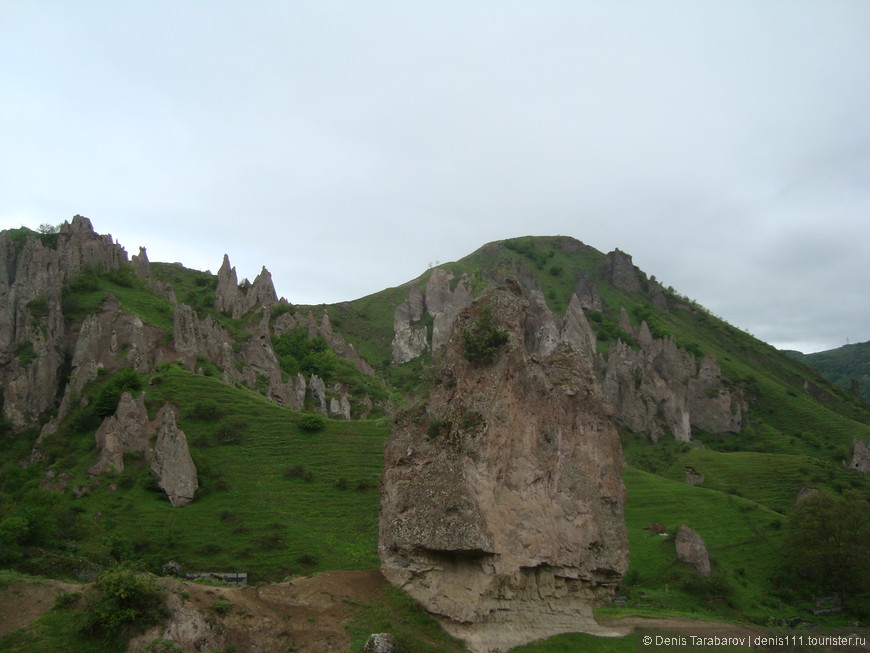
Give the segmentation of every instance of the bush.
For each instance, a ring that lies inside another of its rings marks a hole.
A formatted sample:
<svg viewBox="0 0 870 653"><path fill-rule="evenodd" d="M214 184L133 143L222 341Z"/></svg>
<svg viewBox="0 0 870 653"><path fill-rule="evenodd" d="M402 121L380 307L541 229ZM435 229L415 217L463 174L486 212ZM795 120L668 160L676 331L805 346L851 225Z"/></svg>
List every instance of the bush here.
<svg viewBox="0 0 870 653"><path fill-rule="evenodd" d="M123 392L134 392L142 389L142 381L138 373L132 368L124 368L118 372L100 389L95 402L95 412L100 417L106 417L114 413L117 408L118 403Z"/></svg>
<svg viewBox="0 0 870 653"><path fill-rule="evenodd" d="M478 364L487 364L492 362L501 347L508 342L509 336L507 332L498 328L495 323L488 305L483 309L475 322L463 331L464 356L470 362Z"/></svg>
<svg viewBox="0 0 870 653"><path fill-rule="evenodd" d="M326 425L326 420L322 415L315 413L306 413L301 416L298 423L299 429L305 432L313 433L322 431Z"/></svg>
<svg viewBox="0 0 870 653"><path fill-rule="evenodd" d="M31 363L36 357L36 355L33 344L29 339L16 344L13 350L13 352L20 366L25 367Z"/></svg>
<svg viewBox="0 0 870 653"><path fill-rule="evenodd" d="M49 313L48 298L44 295L40 295L35 297L26 304L26 306L32 317L37 320L47 317Z"/></svg>
<svg viewBox="0 0 870 653"><path fill-rule="evenodd" d="M242 419L232 419L227 421L222 422L215 433L215 440L220 445L231 445L243 443L248 426Z"/></svg>
<svg viewBox="0 0 870 653"><path fill-rule="evenodd" d="M129 567L120 565L102 572L94 584L93 593L88 597L84 610L85 619L82 628L86 635L105 637L115 637L126 631L132 632L141 631L167 617L168 613L160 590L153 577L137 573Z"/></svg>
<svg viewBox="0 0 870 653"><path fill-rule="evenodd" d="M864 591L870 582L870 567L866 564L870 556L870 503L854 490L849 490L838 498L821 492L806 498L796 505L786 522L786 534L782 544L782 549L787 566L811 588L823 592L832 591L846 595L854 595Z"/></svg>
<svg viewBox="0 0 870 653"><path fill-rule="evenodd" d="M225 414L226 410L215 401L210 399L205 399L194 403L192 408L185 413L188 418L203 421L212 421L222 418Z"/></svg>

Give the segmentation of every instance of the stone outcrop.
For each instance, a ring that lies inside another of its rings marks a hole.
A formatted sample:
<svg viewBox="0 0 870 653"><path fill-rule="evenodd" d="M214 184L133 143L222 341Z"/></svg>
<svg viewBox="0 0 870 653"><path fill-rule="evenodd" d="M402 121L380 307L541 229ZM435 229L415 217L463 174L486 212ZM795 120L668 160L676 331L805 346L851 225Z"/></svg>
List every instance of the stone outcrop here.
<svg viewBox="0 0 870 653"><path fill-rule="evenodd" d="M14 235L9 230L0 234L0 365L0 384L5 390L4 414L17 430L35 425L42 414L54 407L61 379L60 370L64 358L65 338L64 320L61 310L61 288L88 268L99 270L114 269L127 262L127 254L123 248L113 242L111 236L96 235L88 218L77 216L60 226L59 232L43 238L37 235Z"/></svg>
<svg viewBox="0 0 870 653"><path fill-rule="evenodd" d="M141 454L150 465L151 473L174 507L181 507L191 503L198 487L197 470L191 457L184 432L177 427L174 409L168 404L164 404L153 420L149 420L144 403L144 396L140 394L135 398L126 391L121 396L115 414L105 418L95 434L96 445L99 451L99 460L88 470L91 475L119 475L124 469L124 454Z"/></svg>
<svg viewBox="0 0 870 653"><path fill-rule="evenodd" d="M193 499L198 486L196 467L191 457L184 432L177 428L174 412L170 406L165 405L156 419L159 424L157 438L154 448L154 458L151 469L152 475L156 478L158 485L166 494L173 507L182 507L189 504Z"/></svg>
<svg viewBox="0 0 870 653"><path fill-rule="evenodd" d="M115 414L104 419L95 435L96 444L100 454L98 461L88 470L91 475L120 474L124 469L123 454L148 452L150 448L149 440L148 418L142 394L134 399L130 393L124 392L121 396Z"/></svg>
<svg viewBox="0 0 870 653"><path fill-rule="evenodd" d="M460 311L471 303L472 297L467 278L463 275L451 289L454 273L442 268L436 268L431 272L424 291L416 286L411 286L408 298L398 306L394 315L394 337L392 342L393 364L400 364L415 359L428 349L435 352L444 344L449 336L453 322ZM421 321L424 316L430 316L432 320L431 335L427 326L413 324Z"/></svg>
<svg viewBox="0 0 870 653"><path fill-rule="evenodd" d="M739 390L729 389L714 355L704 355L699 363L693 354L679 347L672 337L654 338L644 321L637 330L633 329L627 316L624 312L619 325L637 340L637 349L620 340L611 345L607 353L598 357L597 373L605 393L615 408L617 419L635 433L642 434L655 441L668 434L681 441L690 441L692 427L719 433L737 433L741 429L743 417L748 407Z"/></svg>
<svg viewBox="0 0 870 653"><path fill-rule="evenodd" d="M692 486L703 486L705 478L704 475L699 472L692 465L685 465L685 484Z"/></svg>
<svg viewBox="0 0 870 653"><path fill-rule="evenodd" d="M217 275L217 280L215 306L218 310L227 314L234 318L238 318L256 308L270 308L279 302L272 280L271 273L264 267L252 283L245 282L243 286L239 286L236 270L230 264L229 257L225 254Z"/></svg>
<svg viewBox="0 0 870 653"><path fill-rule="evenodd" d="M853 441L850 459L847 466L852 469L859 471L864 474L870 474L870 442L858 440Z"/></svg>
<svg viewBox="0 0 870 653"><path fill-rule="evenodd" d="M370 635L363 649L363 653L397 653L398 650L396 646L395 641L392 635L388 633L377 633Z"/></svg>
<svg viewBox="0 0 870 653"><path fill-rule="evenodd" d="M145 278L151 278L150 262L148 258L146 248L140 246L138 255L133 255L131 258L131 262L136 273L138 275Z"/></svg>
<svg viewBox="0 0 870 653"><path fill-rule="evenodd" d="M632 257L617 248L606 255L604 265L604 273L605 277L613 287L628 293L640 293L643 289L641 283L640 273L637 267L633 265Z"/></svg>
<svg viewBox="0 0 870 653"><path fill-rule="evenodd" d="M110 294L101 306L100 311L85 318L74 335L75 339L70 374L58 412L58 418L64 418L80 399L87 384L96 378L99 370L104 369L113 372L125 367L132 367L139 373L150 373L156 364L172 358L171 352L159 344L164 334L162 330L143 323L139 316L123 312L116 298Z"/></svg>
<svg viewBox="0 0 870 653"><path fill-rule="evenodd" d="M593 600L611 593L627 566L627 542L623 514L625 493L620 474L621 452L610 406L599 387L588 355L562 339L537 351L527 346L528 321L539 321L517 286L513 292L493 290L455 317L452 333L437 360L441 378L430 392L428 404L399 418L386 447L381 504L379 552L385 577L419 601L474 652L495 651L561 632L599 629L592 616ZM472 364L463 357L462 331L478 319L485 307L509 338L491 364Z"/></svg>
<svg viewBox="0 0 870 653"><path fill-rule="evenodd" d="M675 537L675 546L677 559L694 567L699 574L704 577L708 577L712 574L712 570L706 546L702 537L697 532L682 524L679 528Z"/></svg>

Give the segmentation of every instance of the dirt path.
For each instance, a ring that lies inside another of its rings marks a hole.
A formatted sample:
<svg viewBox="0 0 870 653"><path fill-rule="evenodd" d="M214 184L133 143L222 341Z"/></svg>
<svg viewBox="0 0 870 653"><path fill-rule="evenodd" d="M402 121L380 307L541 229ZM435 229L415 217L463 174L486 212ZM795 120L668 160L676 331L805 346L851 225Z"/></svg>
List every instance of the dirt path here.
<svg viewBox="0 0 870 653"><path fill-rule="evenodd" d="M58 595L67 592L81 591L82 586L53 580L38 580L40 581L14 582L0 590L0 637L26 625L37 619L51 607Z"/></svg>

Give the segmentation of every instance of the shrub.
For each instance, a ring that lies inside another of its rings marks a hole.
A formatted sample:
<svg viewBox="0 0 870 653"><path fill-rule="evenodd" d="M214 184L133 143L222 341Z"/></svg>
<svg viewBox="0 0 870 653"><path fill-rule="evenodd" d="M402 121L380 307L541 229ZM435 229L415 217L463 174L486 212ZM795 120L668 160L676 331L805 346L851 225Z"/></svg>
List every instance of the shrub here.
<svg viewBox="0 0 870 653"><path fill-rule="evenodd" d="M140 631L163 620L167 615L162 594L154 578L136 572L128 566L119 565L103 572L94 583L94 591L86 602L84 610L85 620L82 627L85 634L106 637L113 637L119 635L124 631Z"/></svg>
<svg viewBox="0 0 870 653"><path fill-rule="evenodd" d="M49 313L48 300L47 296L43 295L40 295L35 297L25 305L33 318L38 320L47 317Z"/></svg>
<svg viewBox="0 0 870 653"><path fill-rule="evenodd" d="M501 347L508 342L509 336L507 332L497 327L492 316L490 308L488 306L483 309L475 322L463 331L464 356L470 362L478 364L487 364L492 362Z"/></svg>
<svg viewBox="0 0 870 653"><path fill-rule="evenodd" d="M312 472L301 465L295 465L295 466L285 469L281 476L286 479L301 479L307 482L313 482L313 476Z"/></svg>
<svg viewBox="0 0 870 653"><path fill-rule="evenodd" d="M215 438L218 444L223 445L240 444L244 439L248 426L242 419L232 419L227 421L222 422L215 433Z"/></svg>
<svg viewBox="0 0 870 653"><path fill-rule="evenodd" d="M36 355L33 344L29 339L16 344L13 350L14 355L21 366L25 367L31 363L36 357Z"/></svg>
<svg viewBox="0 0 870 653"><path fill-rule="evenodd" d="M311 433L322 431L326 425L326 420L322 415L315 413L306 413L301 416L298 423L298 426L302 431Z"/></svg>
<svg viewBox="0 0 870 653"><path fill-rule="evenodd" d="M195 402L192 408L187 411L186 416L192 419L204 421L210 421L222 418L225 414L225 409L215 401L210 399L207 399Z"/></svg>
<svg viewBox="0 0 870 653"><path fill-rule="evenodd" d="M105 417L114 413L116 409L122 393L138 391L142 388L142 381L138 373L132 368L124 368L115 374L99 391L95 404L95 412L100 417Z"/></svg>

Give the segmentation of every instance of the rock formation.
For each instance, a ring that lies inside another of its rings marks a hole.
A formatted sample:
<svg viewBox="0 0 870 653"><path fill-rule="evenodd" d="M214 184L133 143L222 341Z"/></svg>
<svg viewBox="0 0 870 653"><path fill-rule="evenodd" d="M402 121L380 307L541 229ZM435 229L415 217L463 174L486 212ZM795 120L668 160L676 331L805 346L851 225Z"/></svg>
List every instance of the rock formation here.
<svg viewBox="0 0 870 653"><path fill-rule="evenodd" d="M454 289L450 289L454 274L444 268L436 268L431 272L424 291L415 286L411 287L408 298L397 307L394 317L394 336L392 344L393 363L400 364L414 359L430 348L434 353L442 346L448 337L454 320L461 310L471 303L472 297L468 284L468 279L464 276L457 281ZM428 329L425 325L414 326L414 322L420 322L425 315L432 317L432 327L431 338Z"/></svg>
<svg viewBox="0 0 870 653"><path fill-rule="evenodd" d="M270 273L264 266L252 284L245 282L244 287L239 285L235 268L230 265L229 257L225 254L217 275L217 279L215 307L220 311L226 313L234 318L238 318L256 308L264 307L269 308L279 302L277 296Z"/></svg>
<svg viewBox="0 0 870 653"><path fill-rule="evenodd" d="M851 455L848 467L859 471L864 474L870 474L870 442L861 441L857 439L853 441Z"/></svg>
<svg viewBox="0 0 870 653"><path fill-rule="evenodd" d="M60 371L64 356L65 340L64 322L61 310L61 290L65 284L76 278L87 268L106 270L114 269L127 262L127 255L123 248L113 242L111 237L95 234L88 219L77 215L69 222L62 224L58 233L44 239L36 235L14 235L10 230L0 234L0 317L0 384L5 390L4 415L18 430L35 424L43 413L52 408L59 393Z"/></svg>
<svg viewBox="0 0 870 653"><path fill-rule="evenodd" d="M125 392L121 395L115 414L105 418L95 434L96 443L99 451L99 460L88 470L91 475L119 475L124 469L124 454L140 453L150 465L151 473L174 507L183 507L191 502L198 487L197 471L190 454L185 435L177 426L173 408L167 403L159 410L154 420L149 421L142 394L133 399L131 393ZM151 441L156 432L156 440L152 446Z"/></svg>
<svg viewBox="0 0 870 653"><path fill-rule="evenodd" d="M148 418L142 394L134 399L130 393L124 392L121 396L115 414L105 418L95 434L96 444L100 454L98 461L88 470L91 475L120 474L124 468L123 454L148 452L150 448L149 439Z"/></svg>
<svg viewBox="0 0 870 653"><path fill-rule="evenodd" d="M704 577L709 577L712 573L711 567L707 550L703 538L695 531L685 525L681 525L675 537L675 546L677 559L693 566L700 575Z"/></svg>
<svg viewBox="0 0 870 653"><path fill-rule="evenodd" d="M681 441L690 441L692 427L719 433L737 433L741 429L743 417L748 407L740 391L729 389L723 377L716 358L708 353L698 363L693 354L679 347L672 337L654 338L645 322L634 330L626 314L619 324L637 340L637 349L620 340L611 345L607 353L598 357L597 373L605 393L615 408L617 419L635 433L643 434L656 442L666 433Z"/></svg>
<svg viewBox="0 0 870 653"><path fill-rule="evenodd" d="M155 421L159 424L157 439L154 448L154 458L151 469L152 475L156 478L158 485L166 494L173 507L181 507L189 504L193 499L198 486L196 467L191 458L184 432L177 428L174 412L170 406L164 405Z"/></svg>
<svg viewBox="0 0 870 653"><path fill-rule="evenodd" d="M430 393L428 404L399 418L386 447L381 505L379 550L386 579L409 592L475 652L504 649L561 632L598 630L591 613L594 600L610 593L627 567L627 541L623 517L624 491L620 475L621 452L611 408L598 385L589 356L561 338L572 329L564 330L538 354L526 344L531 314L528 303L511 292L496 289L458 315L438 361L440 380ZM472 364L463 356L463 333L487 311L509 338L491 364Z"/></svg>

